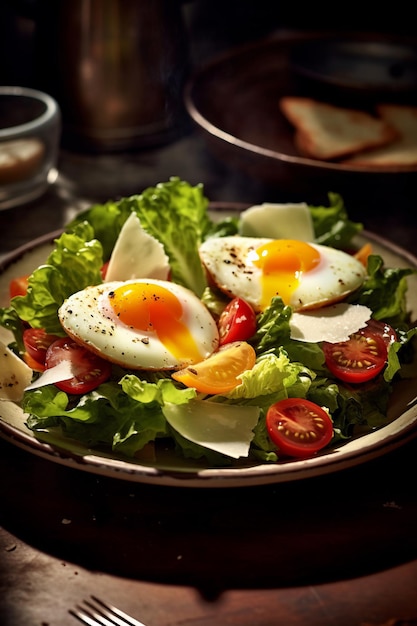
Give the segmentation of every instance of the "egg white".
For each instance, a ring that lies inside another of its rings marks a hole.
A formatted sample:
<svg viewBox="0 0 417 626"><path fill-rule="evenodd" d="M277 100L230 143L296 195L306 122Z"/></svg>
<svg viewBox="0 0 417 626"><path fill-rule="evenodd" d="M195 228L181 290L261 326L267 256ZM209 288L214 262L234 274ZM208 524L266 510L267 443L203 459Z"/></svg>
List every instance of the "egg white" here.
<svg viewBox="0 0 417 626"><path fill-rule="evenodd" d="M66 333L76 341L108 360L129 369L161 370L182 368L193 363L190 359L176 357L159 339L155 332L147 331L140 331L125 324L117 317L110 303L109 295L118 287L132 283L143 283L162 286L172 292L181 303L183 311L181 320L188 328L201 354L201 361L217 349L219 341L218 330L214 319L196 295L185 287L168 281L143 279L139 280L135 279L130 281L115 281L89 287L70 296L60 308L58 314L60 322Z"/></svg>
<svg viewBox="0 0 417 626"><path fill-rule="evenodd" d="M251 304L257 312L262 310L262 269L254 264L250 259L251 253L259 247L274 240L271 239L235 236L208 239L200 247L200 256L211 281L222 291L230 297L241 297ZM366 275L364 265L351 255L339 250L325 246L309 243L313 247L320 252L321 260L315 269L303 274L299 284L292 293L288 304L296 311L318 308L342 300L361 286ZM276 295L280 295L278 288Z"/></svg>

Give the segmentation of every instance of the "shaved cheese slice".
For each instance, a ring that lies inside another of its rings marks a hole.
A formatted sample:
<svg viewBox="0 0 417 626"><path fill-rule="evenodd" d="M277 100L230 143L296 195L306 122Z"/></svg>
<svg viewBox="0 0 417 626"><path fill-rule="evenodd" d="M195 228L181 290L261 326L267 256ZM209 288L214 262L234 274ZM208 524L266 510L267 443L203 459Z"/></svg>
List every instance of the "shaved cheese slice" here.
<svg viewBox="0 0 417 626"><path fill-rule="evenodd" d="M124 281L137 278L149 278L167 280L170 270L168 258L161 243L143 229L136 213L132 212L124 224L117 240L111 256L106 274L106 281Z"/></svg>
<svg viewBox="0 0 417 626"><path fill-rule="evenodd" d="M74 373L72 368L71 361L63 360L57 365L51 368L45 370L39 378L26 387L26 390L33 390L50 384L54 384L61 381L68 380L74 377Z"/></svg>
<svg viewBox="0 0 417 626"><path fill-rule="evenodd" d="M307 203L299 203L293 204L289 203L281 204L276 204L264 203L249 208L241 213L240 218L239 234L243 236L262 237L266 237L276 239L295 239L305 241L314 241L315 236L311 213Z"/></svg>
<svg viewBox="0 0 417 626"><path fill-rule="evenodd" d="M322 308L301 313L293 313L290 320L291 336L292 339L313 343L324 341L335 343L347 340L351 334L364 327L366 323L371 317L371 311L368 307L361 305L353 305L345 303L339 303Z"/></svg>
<svg viewBox="0 0 417 626"><path fill-rule="evenodd" d="M33 372L31 368L26 365L20 358L0 340L0 400L6 400L14 402L19 402L22 398L25 387L31 382Z"/></svg>
<svg viewBox="0 0 417 626"><path fill-rule="evenodd" d="M246 406L228 405L205 401L192 400L188 403L179 405L173 404L166 404L163 408L163 412L168 422L172 428L185 438L194 443L236 459L240 457L248 457L250 443L254 436L253 430L258 422L260 409L253 406Z"/></svg>

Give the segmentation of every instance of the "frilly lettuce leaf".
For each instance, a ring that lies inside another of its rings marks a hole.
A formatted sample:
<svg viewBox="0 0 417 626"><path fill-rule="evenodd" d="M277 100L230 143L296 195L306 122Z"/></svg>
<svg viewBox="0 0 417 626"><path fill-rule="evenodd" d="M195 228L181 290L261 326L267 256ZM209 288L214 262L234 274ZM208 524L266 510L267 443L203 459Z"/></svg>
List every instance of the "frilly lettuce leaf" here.
<svg viewBox="0 0 417 626"><path fill-rule="evenodd" d="M339 194L330 192L328 195L330 206L309 206L313 222L316 243L342 249L348 249L355 235L359 233L364 229L361 223L350 221L342 198Z"/></svg>
<svg viewBox="0 0 417 626"><path fill-rule="evenodd" d="M292 340L291 337L290 321L292 313L291 307L284 305L280 297L276 297L272 299L270 306L266 308L264 312L258 316L257 323L257 331L253 338L251 338L251 342L257 353L258 356L270 352L279 353L282 346L284 348L291 361L302 363L307 368L320 371L323 367L324 361L324 354L319 344L316 344Z"/></svg>
<svg viewBox="0 0 417 626"><path fill-rule="evenodd" d="M292 394L292 388L296 387L298 397L305 397L314 374L306 376L307 370L301 363L291 362L282 349L278 355L268 354L259 358L252 369L244 372L240 377L241 383L226 396L231 400L250 399L255 399L258 406L269 405Z"/></svg>
<svg viewBox="0 0 417 626"><path fill-rule="evenodd" d="M145 189L141 194L94 206L80 214L68 227L71 228L85 219L91 224L96 238L100 240L103 246L105 261L109 258L123 224L132 211L136 212L145 231L156 238L163 245L171 266L172 280L190 289L200 297L206 286L206 278L199 256L198 249L206 234L212 233L214 227L207 211L208 201L204 194L202 185L193 186L173 176L168 182L160 183L156 186Z"/></svg>
<svg viewBox="0 0 417 626"><path fill-rule="evenodd" d="M11 302L11 307L17 314L20 319L28 323L32 328L43 328L46 332L60 335L64 334L56 314L59 308L68 296L90 285L98 284L102 282L100 271L103 262L101 243L95 239L91 226L86 222L82 222L75 227L71 233L63 233L56 241L55 247L44 264L37 268L28 279L27 295L14 297Z"/></svg>
<svg viewBox="0 0 417 626"><path fill-rule="evenodd" d="M183 404L196 397L196 390L193 388L178 389L171 379L167 378L161 378L155 383L142 380L135 375L128 374L121 379L120 384L124 392L136 401L142 403L147 404L155 402L162 406L167 403L174 404Z"/></svg>
<svg viewBox="0 0 417 626"><path fill-rule="evenodd" d="M358 292L351 297L350 301L367 306L373 311L373 317L378 320L382 320L395 326L406 321L407 314L406 295L408 287L406 277L417 272L417 270L410 268L389 268L385 267L383 259L378 255L370 255L368 258L367 270L368 276Z"/></svg>
<svg viewBox="0 0 417 626"><path fill-rule="evenodd" d="M87 446L108 445L114 451L131 457L147 444L160 437L168 437L169 429L162 411L164 403L184 403L195 396L195 389L177 389L170 379L160 379L156 384L140 380L134 375L126 375L119 383L111 382L103 384L94 391L80 397L75 407L67 394L50 385L25 393L23 408L30 415L27 421L28 427L36 432L56 427L61 427L65 435L82 442Z"/></svg>

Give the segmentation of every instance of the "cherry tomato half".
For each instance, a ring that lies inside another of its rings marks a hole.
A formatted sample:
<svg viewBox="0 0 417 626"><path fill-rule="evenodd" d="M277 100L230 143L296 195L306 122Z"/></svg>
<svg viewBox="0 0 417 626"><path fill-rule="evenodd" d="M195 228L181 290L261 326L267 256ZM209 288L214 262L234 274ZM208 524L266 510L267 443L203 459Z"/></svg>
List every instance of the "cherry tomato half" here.
<svg viewBox="0 0 417 626"><path fill-rule="evenodd" d="M243 341L230 343L222 347L216 352L202 362L195 364L189 366L172 374L172 378L188 387L194 387L200 392L208 394L217 394L226 393L230 391L240 384L240 380L238 376L247 370L252 369L255 363L256 357L255 351L251 345Z"/></svg>
<svg viewBox="0 0 417 626"><path fill-rule="evenodd" d="M27 352L26 351L23 355L23 359L26 364L33 370L37 372L42 372L46 369L44 364L37 361Z"/></svg>
<svg viewBox="0 0 417 626"><path fill-rule="evenodd" d="M16 277L10 281L9 288L9 294L11 298L18 296L22 296L26 295L28 286L28 276L24 276Z"/></svg>
<svg viewBox="0 0 417 626"><path fill-rule="evenodd" d="M375 320L371 318L367 323L367 327L374 333L381 335L384 340L386 344L387 348L394 342L398 340L398 337L396 332L390 325L383 321Z"/></svg>
<svg viewBox="0 0 417 626"><path fill-rule="evenodd" d="M312 455L329 444L333 436L333 424L331 418L323 408L308 400L299 398L289 398L277 402L268 409L266 417L266 423L267 431L272 441L281 453L288 456L302 458Z"/></svg>
<svg viewBox="0 0 417 626"><path fill-rule="evenodd" d="M337 378L343 381L353 383L360 383L369 381L378 375L384 367L387 359L387 340L383 335L383 330L379 327L376 333L372 324L368 324L367 326L352 334L347 341L336 343L323 342L323 347L326 364L331 373Z"/></svg>
<svg viewBox="0 0 417 626"><path fill-rule="evenodd" d="M237 341L247 341L256 331L256 314L250 305L243 298L235 297L227 305L221 314L218 323L220 339L220 345Z"/></svg>
<svg viewBox="0 0 417 626"><path fill-rule="evenodd" d="M105 280L109 265L109 260L102 265L102 266L100 271L103 282Z"/></svg>
<svg viewBox="0 0 417 626"><path fill-rule="evenodd" d="M26 351L34 361L41 365L45 364L46 353L49 346L59 338L55 335L46 333L43 329L33 328L27 328L23 333L23 341Z"/></svg>
<svg viewBox="0 0 417 626"><path fill-rule="evenodd" d="M84 394L94 389L109 378L111 373L111 364L94 353L79 345L73 340L69 338L59 338L50 345L46 353L46 357L45 361L46 369L50 369L65 360L70 362L75 375L73 378L55 383L58 388L70 394Z"/></svg>

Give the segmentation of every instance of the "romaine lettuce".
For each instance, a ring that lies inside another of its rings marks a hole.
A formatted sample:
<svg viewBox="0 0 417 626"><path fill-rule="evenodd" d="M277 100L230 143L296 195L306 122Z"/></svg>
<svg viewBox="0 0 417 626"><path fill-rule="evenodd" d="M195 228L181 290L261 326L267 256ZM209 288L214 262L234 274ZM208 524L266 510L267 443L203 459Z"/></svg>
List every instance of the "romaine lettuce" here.
<svg viewBox="0 0 417 626"><path fill-rule="evenodd" d="M35 270L28 279L27 295L14 297L11 302L11 307L17 314L20 319L26 322L33 328L42 328L48 333L60 335L64 334L57 315L57 311L67 297L76 292L90 285L98 284L102 282L100 271L103 263L102 247L99 241L94 238L91 226L86 222L81 222L70 232L62 234L56 241L55 247L44 264Z"/></svg>
<svg viewBox="0 0 417 626"><path fill-rule="evenodd" d="M213 228L213 223L208 214L208 200L204 195L202 185L192 186L174 176L167 182L148 188L138 195L101 205L95 205L82 213L68 226L69 230L86 219L92 227L95 237L102 242L104 253L104 258L108 259L124 222L132 211L136 212L145 231L161 242L170 261L172 280L190 289L200 297L206 286L205 274L199 258L198 247L205 237Z"/></svg>

